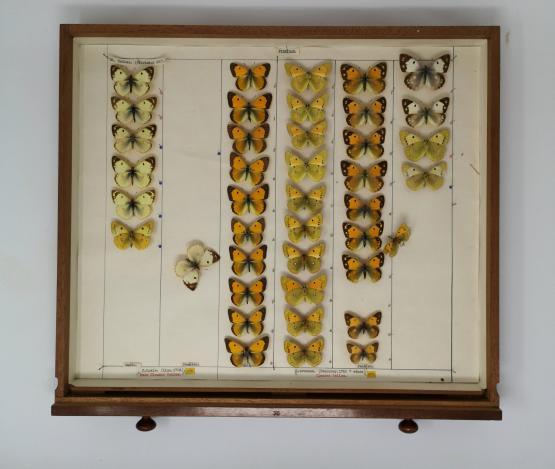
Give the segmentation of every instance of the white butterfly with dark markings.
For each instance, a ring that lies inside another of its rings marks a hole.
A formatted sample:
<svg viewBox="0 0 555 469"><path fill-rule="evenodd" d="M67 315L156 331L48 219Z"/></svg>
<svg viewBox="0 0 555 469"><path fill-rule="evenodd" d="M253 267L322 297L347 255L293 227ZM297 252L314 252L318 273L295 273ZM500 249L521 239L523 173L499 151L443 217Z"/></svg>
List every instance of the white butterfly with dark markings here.
<svg viewBox="0 0 555 469"><path fill-rule="evenodd" d="M177 276L182 279L186 287L193 291L197 288L200 278L200 274L201 270L209 267L213 264L219 261L220 257L218 253L210 248L206 248L201 242L195 242L189 246L185 255L185 258L180 260L176 263L175 270Z"/></svg>
<svg viewBox="0 0 555 469"><path fill-rule="evenodd" d="M406 86L412 90L419 90L422 86L427 85L433 90L439 89L444 85L446 80L444 74L448 71L451 59L449 54L445 54L433 60L418 60L407 54L400 54L399 58L401 71L407 73L404 80Z"/></svg>

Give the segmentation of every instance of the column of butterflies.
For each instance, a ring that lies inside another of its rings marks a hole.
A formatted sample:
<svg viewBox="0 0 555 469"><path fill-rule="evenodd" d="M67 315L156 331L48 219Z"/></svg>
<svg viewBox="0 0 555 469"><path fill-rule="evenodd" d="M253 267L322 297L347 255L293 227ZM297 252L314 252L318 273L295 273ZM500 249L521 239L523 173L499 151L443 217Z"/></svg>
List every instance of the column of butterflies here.
<svg viewBox="0 0 555 469"><path fill-rule="evenodd" d="M291 337L284 338L284 348L288 364L296 368L305 366L316 367L322 363L325 342L322 334L322 322L325 311L323 304L328 275L322 269L322 259L325 253L325 244L321 239L321 227L323 223L326 186L322 181L326 173L327 151L325 143L327 130L326 109L329 97L328 90L328 77L333 68L331 62L319 63L309 71L295 63L285 63L285 70L291 81L291 88L286 97L290 113L287 129L292 147L284 152L289 178L286 183L287 212L285 219L289 242L284 241L283 248L289 274L280 276L286 303L284 313L287 332ZM308 304L304 311L298 311L302 303Z"/></svg>
<svg viewBox="0 0 555 469"><path fill-rule="evenodd" d="M266 224L264 216L267 210L267 201L270 190L266 175L271 159L267 156L260 156L267 148L267 138L270 132L269 111L272 101L272 93L265 92L271 67L269 63L258 64L251 67L238 63L231 63L230 67L236 89L227 93L231 121L226 129L232 142L232 151L229 158L231 184L226 188L234 216L231 223L234 244L229 246L232 275L228 281L233 306L227 310L233 337L225 337L224 342L232 364L236 367L259 367L267 361L265 353L269 346L270 338L265 332L266 307L264 303L267 281L264 275L266 268L267 245L263 244Z"/></svg>
<svg viewBox="0 0 555 469"><path fill-rule="evenodd" d="M155 70L152 65L132 73L121 65L111 65L111 77L116 95L111 97L111 103L117 123L112 125L112 132L114 140L113 147L118 153L112 156L112 167L114 171L114 181L118 188L111 191L112 199L117 216L124 221L112 220L111 231L114 237L113 242L118 249L123 250L133 247L138 250L144 250L150 245L151 237L155 224L152 219L143 222L134 228L124 225L134 218L145 220L151 216L156 198L156 192L152 186L152 175L156 166L156 157L152 155L145 157L151 150L158 127L152 122L159 98L153 95L147 96L150 90Z"/></svg>
<svg viewBox="0 0 555 469"><path fill-rule="evenodd" d="M340 161L340 167L346 190L344 197L347 220L341 225L345 238L345 246L349 252L342 255L342 262L349 282L357 283L363 278L375 283L382 279L382 270L386 254L392 257L396 255L399 245L407 241L411 232L405 223L400 226L395 236L391 236L384 246L381 237L384 231L383 211L386 206L386 196L379 192L384 190L384 179L388 170L388 163L384 154L384 143L386 139L386 125L384 116L387 106L387 100L383 94L386 88L387 62L379 62L364 70L351 63L342 63L340 70L346 95L342 101L348 127L343 130L343 138L349 159ZM376 311L365 317L348 311L344 314L348 338L356 340L361 333L366 333L371 340L377 338L382 317L382 311ZM351 362L357 365L374 363L377 358L379 342L375 340L364 345L348 340L346 346ZM357 162L367 156L370 160L370 165L362 165ZM367 92L371 96L369 102L363 99Z"/></svg>
<svg viewBox="0 0 555 469"><path fill-rule="evenodd" d="M418 91L420 96L424 93L426 98L432 98L431 102L424 102L412 96L401 101L406 123L411 129L402 129L399 134L406 158L410 160L402 163L401 169L405 179L406 186L410 189L416 191L427 187L434 191L440 189L444 183L444 176L447 170L447 164L444 160L446 152L446 147L450 138L450 130L446 128L435 130L430 134L421 134L412 129L424 127L435 128L442 126L445 121L451 98L444 96L439 98L435 93L425 93L426 86L432 92L442 89L446 81L446 73L450 67L451 58L449 54L442 55L434 60L419 60L408 54L400 54L399 63L401 71L406 74L403 82L410 91ZM431 164L423 166L417 163L427 157Z"/></svg>

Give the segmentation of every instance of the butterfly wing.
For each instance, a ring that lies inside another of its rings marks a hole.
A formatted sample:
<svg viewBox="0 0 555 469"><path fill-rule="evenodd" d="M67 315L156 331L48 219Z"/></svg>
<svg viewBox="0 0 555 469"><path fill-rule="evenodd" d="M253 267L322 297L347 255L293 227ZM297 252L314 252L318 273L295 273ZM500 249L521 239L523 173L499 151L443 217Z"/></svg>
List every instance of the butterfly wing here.
<svg viewBox="0 0 555 469"><path fill-rule="evenodd" d="M311 311L305 319L305 328L306 332L313 336L320 334L322 327L322 320L324 313L324 309L320 306Z"/></svg>
<svg viewBox="0 0 555 469"><path fill-rule="evenodd" d="M281 280L281 284L285 294L285 298L288 304L295 306L306 299L307 292L304 284L295 279L291 277L282 275Z"/></svg>
<svg viewBox="0 0 555 469"><path fill-rule="evenodd" d="M286 307L284 314L288 333L293 336L297 336L302 333L305 329L306 323L304 317L295 310L290 308Z"/></svg>
<svg viewBox="0 0 555 469"><path fill-rule="evenodd" d="M445 83L445 76L444 74L448 71L451 59L449 54L444 54L434 60L433 64L428 68L428 72L427 79L429 86L434 90L440 89Z"/></svg>
<svg viewBox="0 0 555 469"><path fill-rule="evenodd" d="M307 119L312 122L319 122L325 118L325 109L328 99L328 95L324 94L314 99L307 107Z"/></svg>
<svg viewBox="0 0 555 469"><path fill-rule="evenodd" d="M233 308L228 308L228 317L231 324L231 329L232 333L236 336L242 336L246 331L248 317L245 314L238 310Z"/></svg>
<svg viewBox="0 0 555 469"><path fill-rule="evenodd" d="M248 347L248 362L249 366L258 367L262 365L265 360L265 356L264 352L267 350L269 343L269 337L265 336L252 342Z"/></svg>
<svg viewBox="0 0 555 469"><path fill-rule="evenodd" d="M230 338L225 338L225 343L227 352L231 354L230 359L231 363L236 367L242 367L246 365L248 366L247 360L247 356L245 346L240 342L234 339Z"/></svg>
<svg viewBox="0 0 555 469"><path fill-rule="evenodd" d="M116 247L121 250L128 249L132 244L132 237L129 228L120 222L118 221L112 221L111 226L111 232L113 236L113 242Z"/></svg>
<svg viewBox="0 0 555 469"><path fill-rule="evenodd" d="M317 93L323 90L327 83L327 78L333 68L331 62L324 62L312 68L308 75L309 75L309 82L308 84L313 91Z"/></svg>
<svg viewBox="0 0 555 469"><path fill-rule="evenodd" d="M383 252L380 252L369 259L366 264L365 270L369 278L372 282L376 282L380 280L382 276L381 268L384 263L385 257Z"/></svg>
<svg viewBox="0 0 555 469"><path fill-rule="evenodd" d="M304 259L304 263L306 268L309 272L314 273L320 271L321 267L321 259L323 256L325 251L325 247L324 243L319 243L309 248L307 252L303 255Z"/></svg>
<svg viewBox="0 0 555 469"><path fill-rule="evenodd" d="M154 228L154 221L148 221L136 227L132 234L132 243L134 248L138 250L143 250L147 248L150 244L151 238Z"/></svg>
<svg viewBox="0 0 555 469"><path fill-rule="evenodd" d="M304 255L302 251L298 248L292 244L285 242L283 245L283 252L287 260L287 267L290 272L297 274L305 268Z"/></svg>
<svg viewBox="0 0 555 469"><path fill-rule="evenodd" d="M349 337L354 338L352 339L357 339L361 332L363 328L363 323L360 317L352 313L347 312L344 314L345 322L348 328L347 332Z"/></svg>
<svg viewBox="0 0 555 469"><path fill-rule="evenodd" d="M354 65L348 64L342 64L340 68L341 77L344 81L343 86L344 91L348 94L357 94L363 90L364 74L361 69Z"/></svg>
<svg viewBox="0 0 555 469"><path fill-rule="evenodd" d="M414 101L410 99L402 99L402 104L403 110L406 116L405 120L409 126L414 128L418 127L422 125L426 122L426 114L421 104Z"/></svg>
<svg viewBox="0 0 555 469"><path fill-rule="evenodd" d="M327 158L327 151L324 149L319 151L315 154L307 161L306 166L308 175L313 181L317 182L321 180L325 174L325 169Z"/></svg>
<svg viewBox="0 0 555 469"><path fill-rule="evenodd" d="M387 66L386 62L381 62L368 69L366 73L366 81L368 82L368 86L372 89L375 94L379 94L383 92L386 84L385 79L387 72Z"/></svg>
<svg viewBox="0 0 555 469"><path fill-rule="evenodd" d="M322 352L324 348L324 340L322 337L318 337L308 344L305 349L305 353L306 361L309 365L313 367L317 366L321 363L322 359Z"/></svg>
<svg viewBox="0 0 555 469"><path fill-rule="evenodd" d="M286 338L284 341L284 350L286 354L288 363L293 367L300 367L305 361L306 357L304 348L297 342Z"/></svg>
<svg viewBox="0 0 555 469"><path fill-rule="evenodd" d="M350 359L353 364L359 364L363 356L363 351L362 347L357 344L349 342L346 345L348 353L350 354Z"/></svg>
<svg viewBox="0 0 555 469"><path fill-rule="evenodd" d="M287 98L287 102L290 108L290 115L292 120L297 123L302 123L309 119L308 109L308 105L300 98L292 94L288 94Z"/></svg>
<svg viewBox="0 0 555 469"><path fill-rule="evenodd" d="M200 271L198 267L192 263L191 263L189 259L182 259L176 263L175 270L177 276L181 278L183 282L186 287L193 291L197 288L200 277Z"/></svg>
<svg viewBox="0 0 555 469"><path fill-rule="evenodd" d="M114 179L117 185L122 188L126 188L132 185L133 181L133 173L134 173L132 164L127 160L121 157L117 156L112 156L112 167L114 171Z"/></svg>
<svg viewBox="0 0 555 469"><path fill-rule="evenodd" d="M291 142L294 147L298 149L304 148L308 143L308 136L306 131L301 127L297 125L292 123L287 123L287 129L289 134L291 138Z"/></svg>
<svg viewBox="0 0 555 469"><path fill-rule="evenodd" d="M428 119L433 125L439 126L443 124L446 118L446 114L449 106L450 100L447 96L438 100L433 103L429 112L428 113Z"/></svg>
<svg viewBox="0 0 555 469"><path fill-rule="evenodd" d="M449 129L444 129L432 135L427 141L427 149L426 153L430 159L435 162L439 161L443 159L445 155L448 142L450 138L450 134Z"/></svg>
<svg viewBox="0 0 555 469"><path fill-rule="evenodd" d="M118 216L125 220L129 220L134 214L133 204L133 200L131 196L124 192L119 190L112 190L112 199L115 206L115 211Z"/></svg>
<svg viewBox="0 0 555 469"><path fill-rule="evenodd" d="M364 266L361 260L357 257L346 254L342 254L342 262L344 267L346 271L346 276L349 281L354 282L358 282L363 274L364 270Z"/></svg>
<svg viewBox="0 0 555 469"><path fill-rule="evenodd" d="M327 282L327 275L324 273L310 280L306 286L306 297L307 301L313 304L319 304L323 301L325 293L325 289Z"/></svg>
<svg viewBox="0 0 555 469"><path fill-rule="evenodd" d="M428 168L427 173L427 183L432 190L438 190L443 186L444 182L444 174L447 169L447 163L444 161L442 161Z"/></svg>
<svg viewBox="0 0 555 469"><path fill-rule="evenodd" d="M152 212L153 206L155 202L156 198L156 194L154 190L147 190L137 195L134 199L134 215L141 219L148 217Z"/></svg>
<svg viewBox="0 0 555 469"><path fill-rule="evenodd" d="M313 125L313 127L309 130L307 134L308 138L308 142L315 148L320 146L323 144L325 136L327 129L327 121L323 120Z"/></svg>
<svg viewBox="0 0 555 469"><path fill-rule="evenodd" d="M285 69L287 74L290 78L292 87L296 92L301 93L306 90L309 84L310 78L309 74L303 67L298 64L294 63L285 63Z"/></svg>

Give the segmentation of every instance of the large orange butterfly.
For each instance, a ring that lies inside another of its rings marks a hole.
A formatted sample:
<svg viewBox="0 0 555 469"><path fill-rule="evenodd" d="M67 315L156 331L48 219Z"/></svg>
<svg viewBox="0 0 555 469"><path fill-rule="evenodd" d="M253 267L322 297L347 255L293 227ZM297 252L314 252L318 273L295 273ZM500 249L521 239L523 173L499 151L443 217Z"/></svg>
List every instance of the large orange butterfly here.
<svg viewBox="0 0 555 469"><path fill-rule="evenodd" d="M269 63L264 63L258 64L252 67L249 67L243 64L232 62L230 66L232 76L236 78L235 86L241 91L244 91L251 87L258 90L264 89L267 83L267 77L269 74L271 67Z"/></svg>
<svg viewBox="0 0 555 469"><path fill-rule="evenodd" d="M236 245L242 245L250 242L255 246L261 243L265 227L265 220L261 217L253 222L249 225L246 224L238 218L233 218L231 222L231 228L233 235L233 240Z"/></svg>
<svg viewBox="0 0 555 469"><path fill-rule="evenodd" d="M353 364L359 364L364 358L368 363L372 363L376 361L379 342L373 342L365 346L362 346L358 344L349 342L347 345L347 349L350 355L350 359Z"/></svg>
<svg viewBox="0 0 555 469"><path fill-rule="evenodd" d="M384 184L383 177L387 171L387 161L384 160L364 168L354 162L343 160L340 165L342 173L345 178L344 183L347 189L351 191L357 191L362 187L366 187L372 192L376 192L382 189Z"/></svg>
<svg viewBox="0 0 555 469"><path fill-rule="evenodd" d="M364 229L357 225L345 221L342 226L345 237L345 244L348 249L352 251L359 249L361 246L364 247L368 246L375 251L381 247L382 243L380 237L383 231L384 225L383 219L366 229Z"/></svg>
<svg viewBox="0 0 555 469"><path fill-rule="evenodd" d="M268 117L268 110L272 101L272 93L267 93L263 94L250 101L235 92L230 91L227 96L229 105L232 109L230 117L233 122L239 124L247 121L252 123L261 124L267 121Z"/></svg>
<svg viewBox="0 0 555 469"><path fill-rule="evenodd" d="M265 271L266 267L265 261L268 246L264 245L254 249L250 254L245 252L237 246L230 246L229 249L230 256L232 263L232 271L237 275L242 275L245 271L249 272L253 272L257 275L261 275Z"/></svg>
<svg viewBox="0 0 555 469"><path fill-rule="evenodd" d="M265 211L266 207L266 200L269 194L269 184L264 184L255 188L250 193L237 186L228 186L228 197L232 204L232 210L234 214L241 215L248 213L259 215Z"/></svg>
<svg viewBox="0 0 555 469"><path fill-rule="evenodd" d="M256 367L260 366L264 363L265 359L264 351L267 350L269 343L269 337L265 336L252 342L248 345L244 344L233 338L225 338L226 351L231 354L230 359L231 363L236 367Z"/></svg>
<svg viewBox="0 0 555 469"><path fill-rule="evenodd" d="M232 152L230 156L230 164L231 168L230 173L232 180L238 183L247 182L253 185L257 185L263 182L264 178L264 173L267 169L269 165L269 157L266 156L258 158L250 163L240 154Z"/></svg>
<svg viewBox="0 0 555 469"><path fill-rule="evenodd" d="M228 317L231 323L231 330L235 336L240 336L247 333L257 336L261 334L264 328L263 322L266 314L266 307L261 307L247 315L237 309L231 308L228 309Z"/></svg>
<svg viewBox="0 0 555 469"><path fill-rule="evenodd" d="M346 114L347 114L346 119L348 125L352 127L359 127L371 123L377 127L381 126L384 122L384 118L383 114L386 109L386 100L384 97L380 97L368 103L363 103L351 97L345 97L343 100L343 107Z"/></svg>
<svg viewBox="0 0 555 469"><path fill-rule="evenodd" d="M231 301L235 306L239 306L244 303L247 304L251 303L258 307L263 302L264 298L264 290L265 292L267 282L265 276L249 284L246 284L237 279L231 278L229 280L229 287L231 294Z"/></svg>
<svg viewBox="0 0 555 469"><path fill-rule="evenodd" d="M340 69L342 77L344 81L343 86L344 90L349 94L355 94L366 91L371 89L376 94L382 93L385 88L385 78L387 71L387 64L384 62L380 62L364 71L352 64L342 64Z"/></svg>
<svg viewBox="0 0 555 469"><path fill-rule="evenodd" d="M228 124L228 134L231 139L233 139L233 150L238 153L243 154L248 151L252 151L256 153L261 153L267 148L266 139L268 137L270 128L268 124L266 123L247 131L243 127L233 124Z"/></svg>
<svg viewBox="0 0 555 469"><path fill-rule="evenodd" d="M345 321L348 328L348 336L354 339L357 339L361 333L366 333L370 338L374 338L378 336L380 331L378 326L380 325L382 317L381 310L371 314L367 318L363 318L353 313L346 312L344 315Z"/></svg>
<svg viewBox="0 0 555 469"><path fill-rule="evenodd" d="M352 221L355 221L360 218L368 218L374 221L378 221L381 217L381 211L385 203L385 196L380 195L369 200L364 200L354 195L349 194L345 194L344 198L344 202L347 209L347 218Z"/></svg>
<svg viewBox="0 0 555 469"><path fill-rule="evenodd" d="M352 256L348 254L343 254L342 259L343 265L346 270L346 276L349 281L357 283L362 278L366 279L367 278L374 282L380 281L382 274L381 267L383 266L385 257L383 253L381 252L366 260L363 260L355 256Z"/></svg>
<svg viewBox="0 0 555 469"><path fill-rule="evenodd" d="M348 146L346 152L348 156L356 160L362 156L368 154L372 155L376 159L382 156L384 152L383 142L385 141L386 128L381 128L368 135L363 135L359 132L348 129L343 129L343 135L344 143Z"/></svg>

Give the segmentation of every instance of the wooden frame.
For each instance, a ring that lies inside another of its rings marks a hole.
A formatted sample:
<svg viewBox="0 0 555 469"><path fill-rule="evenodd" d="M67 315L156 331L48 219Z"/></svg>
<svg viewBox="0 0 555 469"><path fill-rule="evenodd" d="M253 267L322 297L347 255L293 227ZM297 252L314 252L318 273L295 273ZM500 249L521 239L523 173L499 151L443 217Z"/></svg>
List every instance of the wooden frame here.
<svg viewBox="0 0 555 469"><path fill-rule="evenodd" d="M204 416L330 417L351 417L407 419L455 419L500 420L501 414L496 386L499 381L498 246L499 186L499 27L276 27L101 25L60 25L59 173L56 368L57 386L51 415ZM144 387L140 388L120 387L84 388L71 385L69 378L69 355L71 259L72 144L73 62L73 40L78 37L221 38L255 38L260 36L275 38L309 38L428 39L483 39L487 41L488 76L487 91L487 181L486 336L486 372L487 388L480 392L474 391L335 390L220 388L196 388L192 389ZM404 421L400 427L404 432L414 432L417 428L412 421ZM152 420L142 419L137 426L141 431L153 428Z"/></svg>

